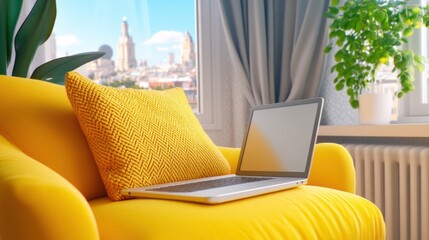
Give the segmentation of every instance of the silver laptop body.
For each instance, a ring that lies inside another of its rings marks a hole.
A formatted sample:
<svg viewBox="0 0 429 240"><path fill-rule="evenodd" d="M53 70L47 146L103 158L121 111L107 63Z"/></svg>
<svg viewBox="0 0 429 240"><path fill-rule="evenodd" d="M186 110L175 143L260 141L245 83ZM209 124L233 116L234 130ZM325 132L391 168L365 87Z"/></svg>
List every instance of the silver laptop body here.
<svg viewBox="0 0 429 240"><path fill-rule="evenodd" d="M311 166L320 120L323 104L323 98L307 99L259 106L251 108L251 113L247 131L243 143L236 174L212 177L130 189L124 189L121 193L126 196L150 198L156 198L189 201L211 204L215 204L273 192L295 187L306 184Z"/></svg>

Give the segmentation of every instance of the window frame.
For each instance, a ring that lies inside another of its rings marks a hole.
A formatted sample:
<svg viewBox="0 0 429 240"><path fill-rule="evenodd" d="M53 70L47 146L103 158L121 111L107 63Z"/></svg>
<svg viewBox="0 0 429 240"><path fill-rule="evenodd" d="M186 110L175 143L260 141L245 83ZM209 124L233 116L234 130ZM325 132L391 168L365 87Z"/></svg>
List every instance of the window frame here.
<svg viewBox="0 0 429 240"><path fill-rule="evenodd" d="M219 35L220 37L219 31L222 31L220 20L220 14L217 8L216 1L210 0L196 0L197 34L198 49L197 54L197 66L198 78L199 107L197 117L205 130L221 130L221 107L219 103L220 101L220 81L214 80L220 78L220 56L219 51L216 51L220 42Z"/></svg>

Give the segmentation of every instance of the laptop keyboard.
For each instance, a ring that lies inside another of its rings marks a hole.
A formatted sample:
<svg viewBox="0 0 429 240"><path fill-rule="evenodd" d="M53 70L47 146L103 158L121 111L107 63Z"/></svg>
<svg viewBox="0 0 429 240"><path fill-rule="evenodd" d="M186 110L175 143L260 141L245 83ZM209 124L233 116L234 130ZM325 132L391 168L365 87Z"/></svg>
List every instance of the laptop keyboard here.
<svg viewBox="0 0 429 240"><path fill-rule="evenodd" d="M179 185L150 189L151 191L170 192L191 192L210 189L215 188L228 186L235 185L252 182L268 180L273 178L259 178L247 177L233 176L231 177L223 178L191 183L187 183Z"/></svg>

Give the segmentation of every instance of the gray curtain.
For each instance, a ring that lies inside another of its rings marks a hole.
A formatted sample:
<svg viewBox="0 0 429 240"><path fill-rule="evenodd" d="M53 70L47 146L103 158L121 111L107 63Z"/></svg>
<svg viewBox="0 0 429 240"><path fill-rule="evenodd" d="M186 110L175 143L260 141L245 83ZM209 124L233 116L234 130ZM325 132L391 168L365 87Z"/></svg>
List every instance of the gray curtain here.
<svg viewBox="0 0 429 240"><path fill-rule="evenodd" d="M313 97L317 96L323 72L325 56L323 51L326 44L327 35L326 20L322 15L327 9L329 0L219 0L222 22L224 27L228 47L237 76L243 93L248 102L252 106L283 101Z"/></svg>

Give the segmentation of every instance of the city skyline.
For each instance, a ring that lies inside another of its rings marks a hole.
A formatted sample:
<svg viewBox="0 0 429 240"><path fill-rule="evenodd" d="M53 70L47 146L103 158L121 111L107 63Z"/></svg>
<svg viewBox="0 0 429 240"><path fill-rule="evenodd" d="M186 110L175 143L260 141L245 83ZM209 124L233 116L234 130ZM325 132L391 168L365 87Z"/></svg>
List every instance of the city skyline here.
<svg viewBox="0 0 429 240"><path fill-rule="evenodd" d="M188 32L184 33L180 47L181 56L180 57L180 62L175 61L175 55L171 52L168 53L168 61L164 64L149 66L146 61L136 62L135 45L133 37L129 32L128 21L123 17L121 25L121 33L117 45L117 49L118 55L117 59L113 59L113 48L108 45L102 45L98 50L106 53L104 56L81 67L80 71L96 82L108 86L124 88L149 89L154 89L161 90L175 87L179 87L183 89L192 108L197 109L198 105L197 98L198 94L197 92L196 55L193 40Z"/></svg>
<svg viewBox="0 0 429 240"><path fill-rule="evenodd" d="M84 0L68 1L57 1L57 9L58 13L53 32L57 42L56 47L57 57L91 51L97 51L101 45L109 45L113 50L112 59L118 60L117 44L119 39L122 21L125 17L129 25L129 31L135 42L135 55L138 63L145 61L150 65L156 65L168 63L170 53L180 57L181 46L184 34L188 32L195 40L195 5L194 0L183 0L179 1L171 0L142 0L128 1L106 0L85 1L85 8L79 7ZM176 62L180 62L180 59L176 58ZM79 12L78 18L74 15Z"/></svg>

